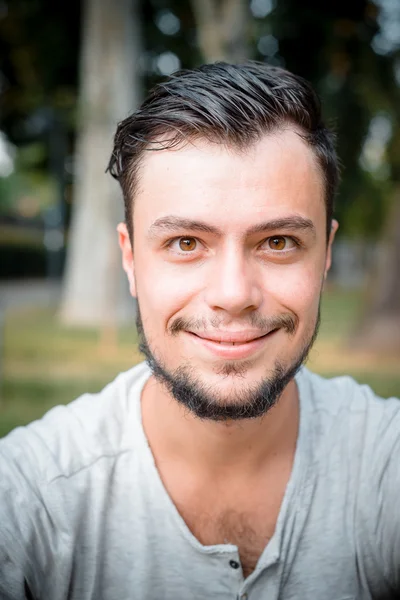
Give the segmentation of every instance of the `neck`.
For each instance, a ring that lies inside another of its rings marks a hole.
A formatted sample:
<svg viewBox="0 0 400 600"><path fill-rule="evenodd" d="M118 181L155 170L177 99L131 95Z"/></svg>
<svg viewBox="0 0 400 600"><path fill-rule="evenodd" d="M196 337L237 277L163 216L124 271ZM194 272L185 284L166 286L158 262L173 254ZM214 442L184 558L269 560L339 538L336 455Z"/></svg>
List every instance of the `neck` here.
<svg viewBox="0 0 400 600"><path fill-rule="evenodd" d="M294 379L289 383L276 405L265 416L255 419L246 419L239 421L218 422L201 420L189 412L168 394L163 385L152 376L146 384L142 393L142 412L143 426L155 458L178 461L183 461L197 471L206 473L210 476L220 476L222 472L249 475L258 471L273 459L288 453L294 454L298 431L299 413L298 392Z"/></svg>

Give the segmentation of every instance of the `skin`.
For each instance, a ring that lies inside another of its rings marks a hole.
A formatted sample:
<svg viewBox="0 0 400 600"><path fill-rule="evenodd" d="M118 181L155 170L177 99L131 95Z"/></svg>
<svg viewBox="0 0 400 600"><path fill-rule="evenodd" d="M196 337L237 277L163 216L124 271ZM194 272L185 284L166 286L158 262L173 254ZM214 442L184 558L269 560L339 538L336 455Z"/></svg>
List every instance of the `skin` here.
<svg viewBox="0 0 400 600"><path fill-rule="evenodd" d="M277 360L286 367L292 363L315 329L322 287L331 263L331 247L338 224L333 222L330 238L327 244L323 178L312 151L293 129L288 129L264 137L244 152L199 140L181 147L146 154L142 163L133 216L134 243L132 249L126 225L121 223L118 228L123 264L133 296L138 298L146 337L153 352L170 372L184 364L192 370L198 381L212 389L217 402L240 402L238 390L244 393L272 373ZM205 504L201 489L219 490L210 502L223 505L232 494L248 513L267 488L274 522L291 471L298 430L298 394L294 379L289 383L276 406L261 418L219 422L200 420L172 399L164 385L151 377L142 394L143 424L164 484L178 507L183 507L194 497ZM244 334L255 337L268 331L268 324L283 316L291 318L296 325L292 333L282 327L266 337L248 355L222 356L194 334L221 336ZM190 324L189 331L170 332L178 317ZM201 230L188 224L177 225L178 219L199 222L206 226ZM229 376L223 366L228 363L234 366ZM259 230L260 223L275 225ZM240 498L245 482L247 494Z"/></svg>

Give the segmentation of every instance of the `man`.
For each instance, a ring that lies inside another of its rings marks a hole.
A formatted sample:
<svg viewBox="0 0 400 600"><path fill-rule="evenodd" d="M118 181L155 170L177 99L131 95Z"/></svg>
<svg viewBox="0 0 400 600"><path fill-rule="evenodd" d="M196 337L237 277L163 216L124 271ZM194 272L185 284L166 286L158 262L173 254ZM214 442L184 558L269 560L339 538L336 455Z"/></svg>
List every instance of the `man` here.
<svg viewBox="0 0 400 600"><path fill-rule="evenodd" d="M321 292L331 261L331 249L338 223L331 217L339 172L331 135L322 124L319 103L309 84L284 70L255 63L237 66L219 63L176 74L152 91L139 110L119 125L109 169L122 185L127 219L118 228L122 256L132 295L138 300L138 329L146 362L124 373L97 395L86 395L66 407L53 408L42 420L14 431L0 443L1 465L0 598L140 600L233 599L313 599L336 600L393 597L400 591L400 511L399 502L400 402L394 399L384 401L346 376L326 381L302 367L317 333Z"/></svg>

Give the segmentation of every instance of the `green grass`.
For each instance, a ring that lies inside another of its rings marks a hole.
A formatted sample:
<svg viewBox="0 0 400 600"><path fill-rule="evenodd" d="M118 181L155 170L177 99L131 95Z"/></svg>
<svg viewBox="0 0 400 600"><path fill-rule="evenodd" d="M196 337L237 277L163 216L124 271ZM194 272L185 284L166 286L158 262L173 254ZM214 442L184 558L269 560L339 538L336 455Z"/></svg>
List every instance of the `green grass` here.
<svg viewBox="0 0 400 600"><path fill-rule="evenodd" d="M354 350L351 345L352 334L362 319L364 311L364 297L360 291L344 291L340 289L331 289L324 294L321 307L321 324L319 337L311 357L309 368L327 377L331 377L344 374L350 375L360 383L367 384L379 395L383 397L400 397L400 356L383 357Z"/></svg>
<svg viewBox="0 0 400 600"><path fill-rule="evenodd" d="M0 438L18 425L24 425L38 418L57 404L66 404L84 392L97 392L106 384L106 380L87 381L83 380L71 381L67 379L56 381L50 381L43 379L7 377L3 383L2 394L2 401L0 415Z"/></svg>
<svg viewBox="0 0 400 600"><path fill-rule="evenodd" d="M5 326L0 408L0 437L18 425L22 425L40 417L54 405L68 403L83 393L99 391L121 371L129 368L142 359L136 345L137 337L133 327L120 330L116 347L105 346L99 332L94 329L88 330L65 328L58 324L54 314L48 310L8 311ZM309 368L326 376L348 374L369 385L382 397L395 396L400 397L400 379L399 358L385 359L355 352L346 344L362 312L363 297L360 292L344 292L340 290L328 290L323 298L320 336L310 358Z"/></svg>
<svg viewBox="0 0 400 600"><path fill-rule="evenodd" d="M141 359L136 346L137 337L134 327L126 328L118 334L118 343L116 347L108 347L104 345L100 332L94 329L65 328L58 323L54 313L49 310L7 311L4 330L4 342L0 404L0 438L16 426L25 424L40 417L53 406L70 402L85 392L97 392L116 376L120 371L128 369Z"/></svg>
<svg viewBox="0 0 400 600"><path fill-rule="evenodd" d="M320 339L326 339L332 341L341 341L346 339L346 337L350 336L352 331L361 317L363 309L363 294L359 291L345 291L338 289L331 289L323 294L321 308L321 324L319 336Z"/></svg>
<svg viewBox="0 0 400 600"><path fill-rule="evenodd" d="M331 372L327 371L321 371L321 374L326 377L334 377L340 375L350 375L359 383L368 385L378 395L384 398L395 397L400 399L400 375L394 373L391 375L381 375L378 373L373 373L366 371L347 371L349 372L341 371L342 372L336 371Z"/></svg>

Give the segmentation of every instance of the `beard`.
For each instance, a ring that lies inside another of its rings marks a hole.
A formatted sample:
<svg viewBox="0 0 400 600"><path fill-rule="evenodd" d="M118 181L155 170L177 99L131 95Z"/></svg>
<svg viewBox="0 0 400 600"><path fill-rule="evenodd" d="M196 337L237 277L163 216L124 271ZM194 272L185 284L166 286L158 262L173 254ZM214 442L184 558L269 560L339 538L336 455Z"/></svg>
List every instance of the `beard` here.
<svg viewBox="0 0 400 600"><path fill-rule="evenodd" d="M223 421L254 419L265 415L278 401L286 387L306 361L317 336L320 323L320 306L314 327L303 342L297 355L290 364L286 365L281 361L277 360L272 371L259 382L242 387L233 390L228 401L220 398L215 390L215 386L208 385L199 379L193 366L184 363L171 372L151 349L145 334L138 301L137 306L136 326L139 338L139 349L143 354L156 380L164 386L172 397L194 415L202 420ZM227 362L216 372L226 377L232 375L243 379L245 373L251 364L251 361L237 362ZM275 321L290 335L294 333L296 328L295 321L291 316L285 318L279 318ZM185 329L188 323L178 318L171 326L171 335L176 335L180 331ZM262 322L256 318L255 322Z"/></svg>

